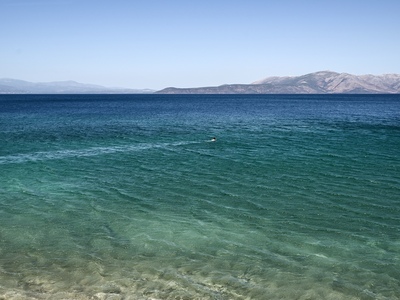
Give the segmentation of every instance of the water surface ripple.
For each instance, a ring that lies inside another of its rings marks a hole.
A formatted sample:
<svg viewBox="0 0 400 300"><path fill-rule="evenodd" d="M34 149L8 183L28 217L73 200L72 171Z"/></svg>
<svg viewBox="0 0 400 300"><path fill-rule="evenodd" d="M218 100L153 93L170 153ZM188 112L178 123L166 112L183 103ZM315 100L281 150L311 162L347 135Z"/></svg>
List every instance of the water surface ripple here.
<svg viewBox="0 0 400 300"><path fill-rule="evenodd" d="M0 95L0 299L400 299L400 99L398 95L314 95L310 96L274 95L171 96L161 95ZM214 136L218 137L216 143L209 140Z"/></svg>

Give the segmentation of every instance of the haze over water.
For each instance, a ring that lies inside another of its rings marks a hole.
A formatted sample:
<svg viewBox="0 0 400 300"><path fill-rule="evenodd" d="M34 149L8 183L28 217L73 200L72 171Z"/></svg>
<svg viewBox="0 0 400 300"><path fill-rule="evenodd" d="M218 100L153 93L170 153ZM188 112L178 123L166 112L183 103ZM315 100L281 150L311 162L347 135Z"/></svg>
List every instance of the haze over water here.
<svg viewBox="0 0 400 300"><path fill-rule="evenodd" d="M180 95L0 95L0 299L11 299L400 299L400 95L207 95L188 96Z"/></svg>

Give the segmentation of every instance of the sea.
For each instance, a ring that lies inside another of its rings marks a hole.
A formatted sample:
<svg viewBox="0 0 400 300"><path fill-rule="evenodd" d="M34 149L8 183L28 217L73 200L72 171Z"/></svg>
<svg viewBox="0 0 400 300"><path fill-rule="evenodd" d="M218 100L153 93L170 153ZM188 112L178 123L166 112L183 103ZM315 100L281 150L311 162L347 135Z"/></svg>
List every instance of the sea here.
<svg viewBox="0 0 400 300"><path fill-rule="evenodd" d="M0 95L0 299L92 299L96 300L227 299L400 299L400 95L135 95Z"/></svg>

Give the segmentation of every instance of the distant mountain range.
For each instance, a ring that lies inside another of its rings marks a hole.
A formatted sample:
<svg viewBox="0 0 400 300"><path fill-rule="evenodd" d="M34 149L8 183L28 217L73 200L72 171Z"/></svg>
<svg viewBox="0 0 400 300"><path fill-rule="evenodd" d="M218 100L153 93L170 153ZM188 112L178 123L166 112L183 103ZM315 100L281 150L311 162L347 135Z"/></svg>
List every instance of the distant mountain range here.
<svg viewBox="0 0 400 300"><path fill-rule="evenodd" d="M300 76L290 77L270 77L248 84L232 84L210 87L188 88L167 88L157 92L159 94L381 94L400 94L400 74L390 74L377 76L373 75L364 75L358 76L345 73L339 73L328 71L321 71Z"/></svg>
<svg viewBox="0 0 400 300"><path fill-rule="evenodd" d="M0 79L0 94L139 94L149 93L164 94L400 94L400 74L372 75L360 75L360 76L344 73L339 73L328 71L321 71L300 76L288 77L270 77L248 84L227 84L219 86L188 88L176 88L172 87L157 91L146 89L108 88L103 86L88 84L84 84L73 81L66 81L42 83L36 83L12 79Z"/></svg>
<svg viewBox="0 0 400 300"><path fill-rule="evenodd" d="M35 83L21 80L9 79L0 79L0 94L122 94L145 93L151 93L155 91L147 89L137 89L115 88L108 88L103 86L88 84L84 84L73 81L65 81L41 83Z"/></svg>

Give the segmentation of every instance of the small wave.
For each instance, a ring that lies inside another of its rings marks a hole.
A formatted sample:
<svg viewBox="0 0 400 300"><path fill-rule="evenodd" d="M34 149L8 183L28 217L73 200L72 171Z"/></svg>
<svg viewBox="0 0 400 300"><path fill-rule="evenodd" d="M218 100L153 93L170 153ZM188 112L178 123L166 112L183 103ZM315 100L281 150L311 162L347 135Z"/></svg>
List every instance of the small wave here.
<svg viewBox="0 0 400 300"><path fill-rule="evenodd" d="M4 156L0 157L0 165L9 164L19 164L29 162L33 162L51 160L57 160L76 157L75 158L98 156L101 155L128 152L139 151L158 148L166 148L199 143L200 142L186 141L179 141L181 142L167 143L150 143L134 145L119 146L101 147L94 147L83 149L70 149L54 151L44 151L24 154L20 154Z"/></svg>

